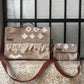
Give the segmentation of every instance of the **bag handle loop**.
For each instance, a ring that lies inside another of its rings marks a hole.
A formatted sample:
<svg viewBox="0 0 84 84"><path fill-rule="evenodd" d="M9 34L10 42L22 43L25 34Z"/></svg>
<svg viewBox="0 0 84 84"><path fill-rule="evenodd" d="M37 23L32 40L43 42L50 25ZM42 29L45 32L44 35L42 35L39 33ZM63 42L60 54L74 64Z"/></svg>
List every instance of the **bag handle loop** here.
<svg viewBox="0 0 84 84"><path fill-rule="evenodd" d="M35 28L35 25L31 22L23 22L20 26L20 28L22 28L24 24L29 23L33 25Z"/></svg>

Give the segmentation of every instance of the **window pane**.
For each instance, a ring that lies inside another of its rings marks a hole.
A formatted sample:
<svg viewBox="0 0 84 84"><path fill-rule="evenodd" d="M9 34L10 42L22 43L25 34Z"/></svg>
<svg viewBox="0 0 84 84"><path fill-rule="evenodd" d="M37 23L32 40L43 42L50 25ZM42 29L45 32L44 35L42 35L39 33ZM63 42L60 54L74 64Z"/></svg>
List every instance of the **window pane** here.
<svg viewBox="0 0 84 84"><path fill-rule="evenodd" d="M67 18L78 18L79 12L79 0L67 0Z"/></svg>
<svg viewBox="0 0 84 84"><path fill-rule="evenodd" d="M67 23L66 35L66 39L68 43L73 43L78 44L78 23Z"/></svg>
<svg viewBox="0 0 84 84"><path fill-rule="evenodd" d="M51 33L51 37L52 37L54 43L63 43L64 41L64 23L52 23Z"/></svg>
<svg viewBox="0 0 84 84"><path fill-rule="evenodd" d="M84 22L82 23L81 24L81 57L84 58Z"/></svg>
<svg viewBox="0 0 84 84"><path fill-rule="evenodd" d="M82 0L82 12L81 10L82 14L81 12L81 17L84 18L84 0Z"/></svg>
<svg viewBox="0 0 84 84"><path fill-rule="evenodd" d="M64 0L52 0L52 18L64 18Z"/></svg>
<svg viewBox="0 0 84 84"><path fill-rule="evenodd" d="M20 27L20 23L10 22L8 22L7 25L9 27Z"/></svg>
<svg viewBox="0 0 84 84"><path fill-rule="evenodd" d="M37 23L37 26L40 27L49 27L49 23Z"/></svg>
<svg viewBox="0 0 84 84"><path fill-rule="evenodd" d="M34 13L35 3L34 5L35 1L36 0L23 0L23 18L27 18L25 19L30 18L34 18Z"/></svg>
<svg viewBox="0 0 84 84"><path fill-rule="evenodd" d="M49 18L49 0L37 0L37 18Z"/></svg>
<svg viewBox="0 0 84 84"><path fill-rule="evenodd" d="M20 0L7 0L7 17L8 19L15 18L20 18Z"/></svg>

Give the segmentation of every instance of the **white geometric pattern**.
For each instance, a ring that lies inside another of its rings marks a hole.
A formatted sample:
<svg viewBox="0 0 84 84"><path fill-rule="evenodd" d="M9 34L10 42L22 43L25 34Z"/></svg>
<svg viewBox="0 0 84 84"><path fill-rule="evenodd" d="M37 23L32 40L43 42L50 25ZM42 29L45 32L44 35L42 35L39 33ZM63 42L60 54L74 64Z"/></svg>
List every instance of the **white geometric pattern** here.
<svg viewBox="0 0 84 84"><path fill-rule="evenodd" d="M44 38L43 37L43 35L42 34L38 34L37 38L38 37L40 39Z"/></svg>
<svg viewBox="0 0 84 84"><path fill-rule="evenodd" d="M44 33L48 30L44 27L42 30Z"/></svg>
<svg viewBox="0 0 84 84"><path fill-rule="evenodd" d="M28 35L24 33L21 37L25 39L29 36Z"/></svg>
<svg viewBox="0 0 84 84"><path fill-rule="evenodd" d="M21 55L16 55L16 56L12 54L10 54L9 57L11 58L18 59L16 58L21 58L23 56Z"/></svg>
<svg viewBox="0 0 84 84"><path fill-rule="evenodd" d="M28 32L30 32L32 30L31 27L27 27L26 30Z"/></svg>
<svg viewBox="0 0 84 84"><path fill-rule="evenodd" d="M66 49L69 47L66 43L64 46L65 50Z"/></svg>
<svg viewBox="0 0 84 84"><path fill-rule="evenodd" d="M74 46L74 44L72 44L70 45Z"/></svg>
<svg viewBox="0 0 84 84"><path fill-rule="evenodd" d="M59 46L61 46L61 43L56 44Z"/></svg>
<svg viewBox="0 0 84 84"><path fill-rule="evenodd" d="M32 39L36 36L32 33L29 37Z"/></svg>
<svg viewBox="0 0 84 84"><path fill-rule="evenodd" d="M40 29L35 27L34 30L36 32L40 31L38 30Z"/></svg>

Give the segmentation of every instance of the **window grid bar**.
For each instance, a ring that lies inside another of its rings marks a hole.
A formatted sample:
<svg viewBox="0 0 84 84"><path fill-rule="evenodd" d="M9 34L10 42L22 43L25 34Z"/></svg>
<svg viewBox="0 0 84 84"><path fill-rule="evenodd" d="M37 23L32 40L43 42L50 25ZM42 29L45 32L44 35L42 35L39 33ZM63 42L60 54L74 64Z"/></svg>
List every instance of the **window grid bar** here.
<svg viewBox="0 0 84 84"><path fill-rule="evenodd" d="M79 26L78 33L78 51L80 55L80 50L81 44L80 46L81 42L81 22L79 22ZM81 2L83 1L79 0L79 20L81 20L81 5L82 3Z"/></svg>
<svg viewBox="0 0 84 84"><path fill-rule="evenodd" d="M23 9L23 3L22 5L23 0L20 0L20 20L22 20L22 16L24 15L22 15ZM22 22L22 21L20 23L21 26Z"/></svg>
<svg viewBox="0 0 84 84"><path fill-rule="evenodd" d="M1 46L4 52L4 48L3 47L5 46L3 44L4 42L5 30L6 25L7 26L6 18L7 20L7 0L2 0L3 6L2 4L3 12L3 25L4 23L3 27L2 40L1 44L3 45L3 46Z"/></svg>
<svg viewBox="0 0 84 84"><path fill-rule="evenodd" d="M49 21L50 33L50 46L51 44L51 18L52 6L52 0L49 0L49 17L50 23ZM51 55L50 53L50 57L51 59ZM50 47L51 49L51 46ZM50 51L51 53L51 50Z"/></svg>
<svg viewBox="0 0 84 84"><path fill-rule="evenodd" d="M84 22L84 19L79 19L81 20L77 19L65 19L67 20L63 19L21 19L23 20L19 19L6 19L6 22L22 22L20 21L27 22L36 22L34 21L39 22Z"/></svg>
<svg viewBox="0 0 84 84"><path fill-rule="evenodd" d="M36 22L35 20L35 26L37 26L37 0L35 0L35 18Z"/></svg>
<svg viewBox="0 0 84 84"><path fill-rule="evenodd" d="M4 25L2 26L6 27L7 25L6 21L7 17L7 0L3 0L3 23ZM3 29L4 29L4 28L3 27Z"/></svg>
<svg viewBox="0 0 84 84"><path fill-rule="evenodd" d="M50 22L49 23L49 27L51 27L51 14L52 10L51 12L52 8L52 0L49 0L49 18Z"/></svg>
<svg viewBox="0 0 84 84"><path fill-rule="evenodd" d="M64 21L65 19L64 26L64 43L66 43L66 16L67 10L66 12L67 4L67 0L64 0Z"/></svg>
<svg viewBox="0 0 84 84"><path fill-rule="evenodd" d="M22 5L23 0L20 0L20 19L22 19L22 15L23 7L23 3Z"/></svg>

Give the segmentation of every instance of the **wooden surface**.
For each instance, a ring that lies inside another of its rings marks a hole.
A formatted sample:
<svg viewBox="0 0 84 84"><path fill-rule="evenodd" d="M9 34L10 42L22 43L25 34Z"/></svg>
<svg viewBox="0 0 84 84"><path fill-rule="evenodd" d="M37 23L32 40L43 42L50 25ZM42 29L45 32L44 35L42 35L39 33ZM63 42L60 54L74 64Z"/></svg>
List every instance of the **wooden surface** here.
<svg viewBox="0 0 84 84"><path fill-rule="evenodd" d="M5 72L3 68L1 62L0 65L0 84L84 84L83 81L84 83L84 62L82 61L81 73L75 78L73 79L66 78L64 77L58 72L53 64L53 63L49 65L43 73L36 79L28 83L22 83L16 82L10 79L6 73ZM39 70L44 62L45 61L9 61L8 64L8 71L12 73L9 74L11 74L18 79L24 80L32 78ZM67 73L71 75L75 75L77 72L77 67L79 63L76 61L60 61L59 63L62 69Z"/></svg>

